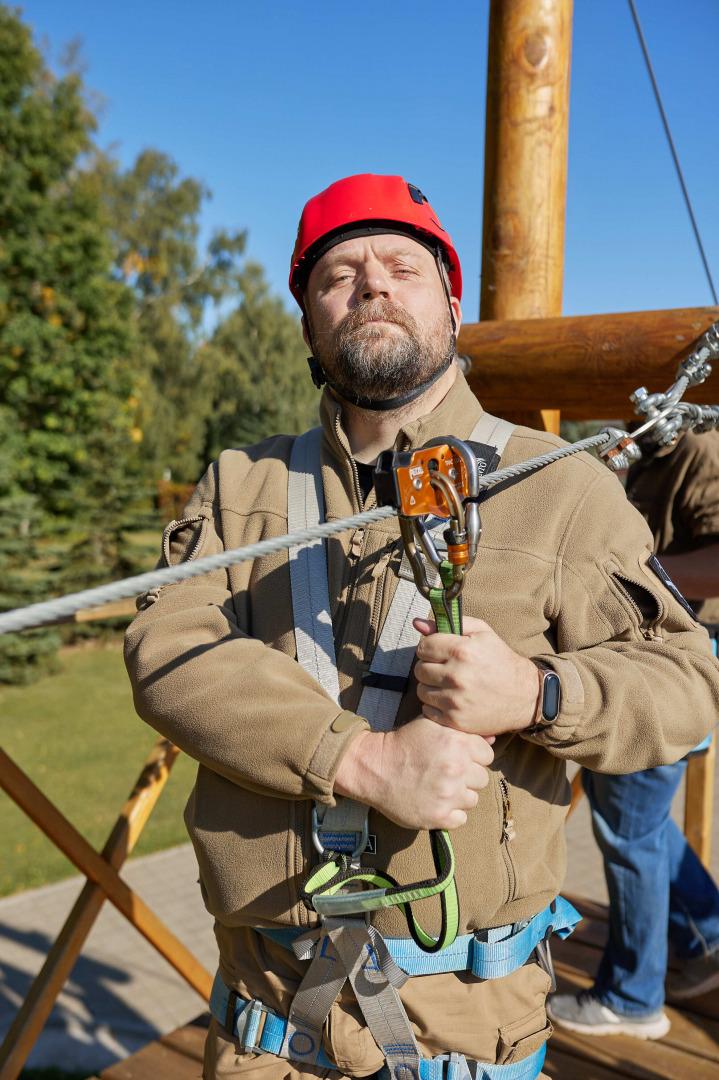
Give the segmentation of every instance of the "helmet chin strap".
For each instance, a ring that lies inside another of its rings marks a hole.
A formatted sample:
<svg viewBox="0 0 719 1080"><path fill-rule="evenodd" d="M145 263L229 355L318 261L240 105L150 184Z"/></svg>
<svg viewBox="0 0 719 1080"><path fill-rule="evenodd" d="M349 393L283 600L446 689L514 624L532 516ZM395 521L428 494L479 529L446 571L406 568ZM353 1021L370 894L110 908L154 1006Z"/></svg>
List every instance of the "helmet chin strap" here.
<svg viewBox="0 0 719 1080"><path fill-rule="evenodd" d="M319 362L313 355L307 358L313 383L319 390L325 383L341 398L358 407L372 411L391 411L407 405L425 393L449 368L456 355L456 321L451 302L451 296L442 261L441 251L437 249L435 256L437 267L444 289L453 330L450 349L444 364L426 380L411 390L391 398L375 399L359 395L351 396L345 390L341 389L329 378ZM310 324L305 310L305 324L310 345L312 347Z"/></svg>

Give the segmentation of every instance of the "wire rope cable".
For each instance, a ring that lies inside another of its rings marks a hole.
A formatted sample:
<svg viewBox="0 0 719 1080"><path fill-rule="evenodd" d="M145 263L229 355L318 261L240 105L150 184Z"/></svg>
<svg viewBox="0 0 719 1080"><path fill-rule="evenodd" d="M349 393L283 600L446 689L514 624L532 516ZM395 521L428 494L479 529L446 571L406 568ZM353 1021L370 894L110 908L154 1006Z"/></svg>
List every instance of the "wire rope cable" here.
<svg viewBox="0 0 719 1080"><path fill-rule="evenodd" d="M0 614L0 635L55 623L70 618L78 611L134 596L152 589L175 583L316 540L328 538L342 532L396 516L399 512L393 507L385 506L288 534L174 566L166 567L79 592L37 603ZM553 462L599 445L611 439L609 433L605 431L591 437L486 475L478 480L481 491L504 481L528 474Z"/></svg>
<svg viewBox="0 0 719 1080"><path fill-rule="evenodd" d="M658 86L644 36L636 9L634 0L628 0L649 75L679 180L710 289L715 306L719 302L693 210L683 175Z"/></svg>

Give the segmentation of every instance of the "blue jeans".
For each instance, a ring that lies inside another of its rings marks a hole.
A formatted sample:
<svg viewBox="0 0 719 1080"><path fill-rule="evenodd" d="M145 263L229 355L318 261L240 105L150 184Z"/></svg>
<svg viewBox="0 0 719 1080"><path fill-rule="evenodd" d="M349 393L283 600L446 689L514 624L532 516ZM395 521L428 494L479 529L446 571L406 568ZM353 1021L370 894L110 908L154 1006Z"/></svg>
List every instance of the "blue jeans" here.
<svg viewBox="0 0 719 1080"><path fill-rule="evenodd" d="M622 1016L649 1015L663 1007L669 938L681 958L697 957L719 949L719 890L670 816L671 802L688 764L684 761L627 775L600 775L584 769L581 777L591 805L594 834L603 856L609 897L609 938L598 971L593 992L600 1002Z"/></svg>

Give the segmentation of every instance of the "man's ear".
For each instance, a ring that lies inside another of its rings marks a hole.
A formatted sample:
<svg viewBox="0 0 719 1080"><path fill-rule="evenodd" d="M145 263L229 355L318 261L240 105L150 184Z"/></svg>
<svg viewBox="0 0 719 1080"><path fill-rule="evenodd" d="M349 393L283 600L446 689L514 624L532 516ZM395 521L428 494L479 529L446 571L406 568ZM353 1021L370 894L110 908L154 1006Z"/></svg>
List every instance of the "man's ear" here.
<svg viewBox="0 0 719 1080"><path fill-rule="evenodd" d="M459 301L455 296L450 296L450 304L454 315L455 323L455 335L458 337L462 322L462 313Z"/></svg>
<svg viewBox="0 0 719 1080"><path fill-rule="evenodd" d="M305 313L303 314L301 320L303 338L310 351L312 351L312 347L307 327L307 322Z"/></svg>

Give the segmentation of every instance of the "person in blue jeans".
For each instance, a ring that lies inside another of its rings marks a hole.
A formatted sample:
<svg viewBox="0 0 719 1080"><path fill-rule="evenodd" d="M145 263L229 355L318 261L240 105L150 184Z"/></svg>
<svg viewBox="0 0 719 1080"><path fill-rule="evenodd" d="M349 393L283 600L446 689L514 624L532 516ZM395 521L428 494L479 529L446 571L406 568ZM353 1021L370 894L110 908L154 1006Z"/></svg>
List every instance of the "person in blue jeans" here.
<svg viewBox="0 0 719 1080"><path fill-rule="evenodd" d="M671 803L687 767L687 759L673 764L622 776L600 775L583 769L582 781L591 806L594 835L602 853L609 896L609 935L593 987L576 995L552 995L546 1012L558 1026L587 1034L628 1034L651 1040L667 1034L671 1024L663 1008L669 942L679 959L679 969L668 976L666 988L671 998L682 999L699 995L719 986L719 890L670 816ZM684 435L675 447L650 452L628 472L627 495L648 520L664 569L682 593L695 598L691 603L713 636L715 654L719 627L719 431L700 435Z"/></svg>

